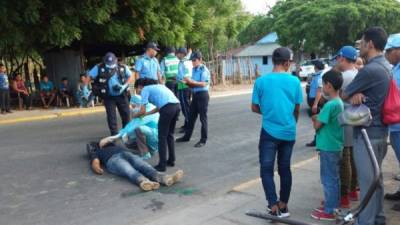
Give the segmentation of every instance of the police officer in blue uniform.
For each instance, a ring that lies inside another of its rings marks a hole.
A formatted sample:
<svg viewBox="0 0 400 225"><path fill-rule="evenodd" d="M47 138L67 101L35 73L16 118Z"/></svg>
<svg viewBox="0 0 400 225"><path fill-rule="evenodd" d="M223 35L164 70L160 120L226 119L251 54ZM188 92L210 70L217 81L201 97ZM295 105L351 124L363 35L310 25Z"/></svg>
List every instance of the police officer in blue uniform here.
<svg viewBox="0 0 400 225"><path fill-rule="evenodd" d="M161 83L161 72L160 65L156 57L158 51L160 50L156 44L152 42L149 42L146 47L146 51L143 56L138 59L135 64L136 78L136 79L143 78L147 78L151 79L156 80L160 83Z"/></svg>
<svg viewBox="0 0 400 225"><path fill-rule="evenodd" d="M129 102L127 94L128 85L132 81L133 77L131 72L127 66L122 64L118 63L117 58L114 53L109 52L105 56L102 63L95 66L89 71L89 76L92 81L92 90L95 95L101 97L104 101L107 117L108 124L111 135L116 135L118 132L116 109L117 107L122 121L123 127L130 122L130 117Z"/></svg>
<svg viewBox="0 0 400 225"><path fill-rule="evenodd" d="M207 115L209 100L209 92L208 94L210 79L210 73L206 66L202 62L202 54L199 52L195 52L191 55L190 59L193 65L192 74L192 78L185 79L186 84L192 88L193 95L189 113L189 124L184 136L175 140L178 142L188 142L192 135L193 131L198 115L200 116L201 128L201 138L199 142L193 146L199 148L204 146L206 143L208 135L208 122Z"/></svg>

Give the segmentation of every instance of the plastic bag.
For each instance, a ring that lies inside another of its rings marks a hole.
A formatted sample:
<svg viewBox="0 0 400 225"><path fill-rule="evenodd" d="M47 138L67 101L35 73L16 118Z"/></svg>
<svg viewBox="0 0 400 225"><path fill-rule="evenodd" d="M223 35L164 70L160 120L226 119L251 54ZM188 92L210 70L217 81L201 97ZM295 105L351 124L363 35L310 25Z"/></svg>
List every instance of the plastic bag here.
<svg viewBox="0 0 400 225"><path fill-rule="evenodd" d="M400 123L400 99L399 90L397 86L396 82L393 78L391 80L388 93L385 100L383 107L382 112L383 123L388 125L393 124Z"/></svg>

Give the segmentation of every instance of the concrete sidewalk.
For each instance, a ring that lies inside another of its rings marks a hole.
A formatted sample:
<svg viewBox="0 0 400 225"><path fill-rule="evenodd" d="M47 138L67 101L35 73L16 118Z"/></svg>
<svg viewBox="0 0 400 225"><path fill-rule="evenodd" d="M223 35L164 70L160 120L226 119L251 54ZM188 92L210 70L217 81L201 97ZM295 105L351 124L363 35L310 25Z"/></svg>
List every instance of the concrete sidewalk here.
<svg viewBox="0 0 400 225"><path fill-rule="evenodd" d="M158 218L152 218L140 224L153 225L163 225L167 224L184 225L256 225L269 224L269 221L250 217L245 215L245 212L250 209L265 210L266 203L260 179L256 178L255 179L238 185L229 192L224 195L207 202L201 202L197 205L180 209ZM313 209L318 206L322 198L322 191L319 176L319 161L317 155L312 158L293 165L293 187L289 206L291 214L291 218L315 224L336 224L333 222L327 222L317 221L311 218L310 214ZM392 179L393 173L398 172L398 164L395 158L393 151L390 149L384 163L383 171L385 183L385 193L397 190L400 183ZM385 211L387 218L387 225L395 225L399 224L400 218L400 213L391 210L393 202L385 201ZM278 177L276 175L277 187L279 187ZM359 203L356 201L353 206Z"/></svg>
<svg viewBox="0 0 400 225"><path fill-rule="evenodd" d="M68 109L66 108L42 109L38 109L27 111L14 111L10 114L0 115L0 125L12 124L16 123L36 121L61 118L63 117L80 116L98 113L104 113L105 111L104 106L97 106L93 108L72 108ZM243 85L236 87L218 87L210 91L211 98L217 98L230 96L247 94L251 93L252 89L252 85Z"/></svg>

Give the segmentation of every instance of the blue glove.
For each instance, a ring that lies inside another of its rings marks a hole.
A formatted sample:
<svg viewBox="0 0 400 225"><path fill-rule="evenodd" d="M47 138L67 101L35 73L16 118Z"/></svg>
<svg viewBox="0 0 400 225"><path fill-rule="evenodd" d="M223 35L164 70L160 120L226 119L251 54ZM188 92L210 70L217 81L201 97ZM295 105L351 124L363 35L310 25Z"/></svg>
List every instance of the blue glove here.
<svg viewBox="0 0 400 225"><path fill-rule="evenodd" d="M129 85L127 84L123 84L125 85L120 85L120 90L119 94L121 94L127 89Z"/></svg>

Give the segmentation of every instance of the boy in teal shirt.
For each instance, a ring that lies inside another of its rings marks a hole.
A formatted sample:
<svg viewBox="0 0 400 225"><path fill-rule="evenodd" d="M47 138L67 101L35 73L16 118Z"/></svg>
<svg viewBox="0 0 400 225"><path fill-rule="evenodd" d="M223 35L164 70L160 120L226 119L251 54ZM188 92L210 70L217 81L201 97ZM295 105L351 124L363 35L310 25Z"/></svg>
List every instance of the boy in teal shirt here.
<svg viewBox="0 0 400 225"><path fill-rule="evenodd" d="M321 111L318 115L313 116L313 124L317 132L316 141L316 146L320 153L320 170L321 182L323 186L324 198L324 205L321 207L316 209L311 215L314 219L321 220L335 220L334 210L339 207L340 197L340 165L341 155L344 143L343 130L338 121L338 116L344 110L344 106L339 94L339 90L341 89L343 82L342 74L338 71L334 70L330 70L322 77L323 83L323 93L328 102L323 107Z"/></svg>

